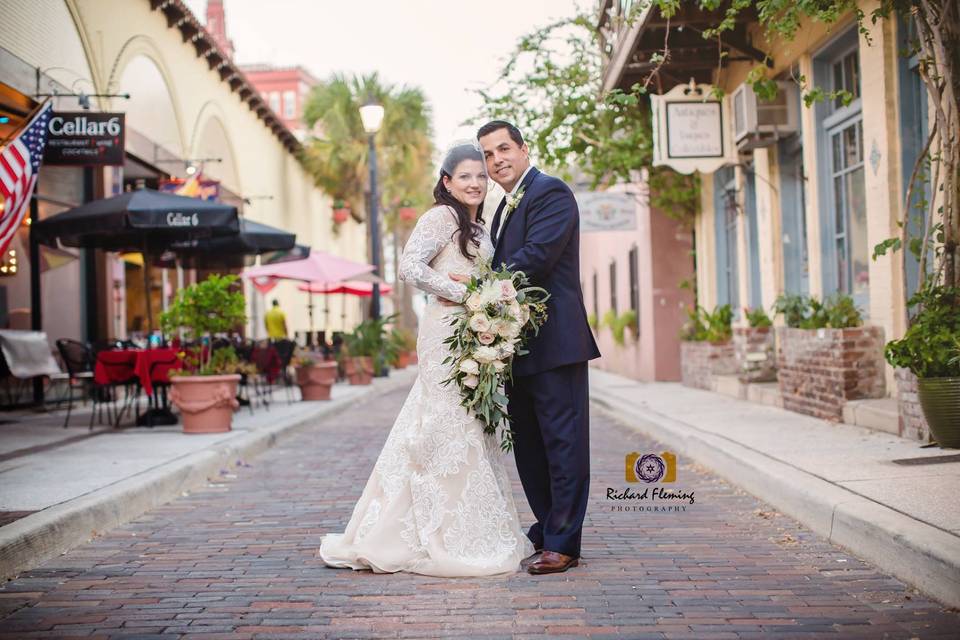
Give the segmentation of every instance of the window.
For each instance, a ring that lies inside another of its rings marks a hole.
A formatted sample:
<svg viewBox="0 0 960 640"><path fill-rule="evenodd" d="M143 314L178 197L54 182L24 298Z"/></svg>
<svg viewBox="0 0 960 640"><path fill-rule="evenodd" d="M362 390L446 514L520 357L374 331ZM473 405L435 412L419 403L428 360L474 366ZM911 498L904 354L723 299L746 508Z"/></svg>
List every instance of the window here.
<svg viewBox="0 0 960 640"><path fill-rule="evenodd" d="M816 106L817 132L817 170L819 178L818 208L820 212L822 269L822 287L825 295L837 292L848 294L865 313L869 308L869 269L870 257L866 223L864 150L858 42L857 29L850 29L839 37L814 59L814 81L835 91L848 91L854 99L846 106L839 100Z"/></svg>
<svg viewBox="0 0 960 640"><path fill-rule="evenodd" d="M296 92L289 90L283 92L283 117L288 118L294 118L296 113Z"/></svg>
<svg viewBox="0 0 960 640"><path fill-rule="evenodd" d="M914 53L911 57L899 56L900 116L902 187L901 198L905 198L909 189L909 182L917 159L922 151L929 133L929 128L926 90L918 71L920 57ZM914 186L909 209L908 230L910 237L922 237L928 211L924 204L930 196L929 177L921 168ZM914 52L917 38L915 22L899 18L897 22L898 36L898 47L901 51ZM905 254L906 266L906 283L909 297L915 294L919 280L919 261L911 252Z"/></svg>
<svg viewBox="0 0 960 640"><path fill-rule="evenodd" d="M737 236L738 209L734 169L730 167L724 167L714 173L714 195L718 289L718 305L729 304L736 310L739 306L739 290Z"/></svg>
<svg viewBox="0 0 960 640"><path fill-rule="evenodd" d="M636 313L636 319L634 327L639 332L640 301L639 282L639 261L638 248L635 246L630 249L628 260L630 284L630 308Z"/></svg>
<svg viewBox="0 0 960 640"><path fill-rule="evenodd" d="M274 91L269 93L269 105L271 109L274 113L279 114L281 109L281 105L280 96L279 92Z"/></svg>
<svg viewBox="0 0 960 640"><path fill-rule="evenodd" d="M832 64L832 91L837 92L847 92L855 99L860 98L860 75L858 49L855 48L834 60ZM839 95L834 101L833 106L834 110L842 108L843 102Z"/></svg>
<svg viewBox="0 0 960 640"><path fill-rule="evenodd" d="M801 294L805 295L809 293L809 260L807 244L802 147L800 136L796 135L781 141L778 145L778 157L780 172L780 191L782 226L782 244L784 260L784 291L789 294Z"/></svg>
<svg viewBox="0 0 960 640"><path fill-rule="evenodd" d="M616 262L615 260L610 263L609 271L610 293L610 307L614 313L618 313L617 296L617 273Z"/></svg>
<svg viewBox="0 0 960 640"><path fill-rule="evenodd" d="M753 308L762 308L762 300L761 275L759 256L759 237L756 198L755 173L752 162L746 169L745 190L745 222L747 226L748 253L747 258L749 265L749 305Z"/></svg>

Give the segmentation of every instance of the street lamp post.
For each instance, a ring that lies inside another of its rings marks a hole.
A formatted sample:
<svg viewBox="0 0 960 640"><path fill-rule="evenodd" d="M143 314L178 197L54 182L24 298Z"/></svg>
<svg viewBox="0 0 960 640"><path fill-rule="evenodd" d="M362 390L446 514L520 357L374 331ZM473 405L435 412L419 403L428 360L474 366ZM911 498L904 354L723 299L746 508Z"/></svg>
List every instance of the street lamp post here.
<svg viewBox="0 0 960 640"><path fill-rule="evenodd" d="M372 263L374 267L374 273L377 278L381 277L380 250L380 233L378 215L377 171L375 137L382 124L384 113L384 107L372 99L360 107L360 114L364 129L368 136L370 185L369 222L371 229ZM373 319L378 319L380 315L380 291L379 282L375 280L372 287L370 314Z"/></svg>

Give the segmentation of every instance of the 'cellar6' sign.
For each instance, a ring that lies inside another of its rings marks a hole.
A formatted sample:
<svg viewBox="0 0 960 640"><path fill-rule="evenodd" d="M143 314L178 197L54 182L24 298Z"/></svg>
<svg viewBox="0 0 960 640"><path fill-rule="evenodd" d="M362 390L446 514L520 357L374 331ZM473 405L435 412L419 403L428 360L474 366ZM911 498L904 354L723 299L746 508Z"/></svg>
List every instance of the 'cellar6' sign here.
<svg viewBox="0 0 960 640"><path fill-rule="evenodd" d="M80 112L55 112L49 120L47 142L44 154L44 163L58 165L122 165L124 160L124 113L101 113L82 111Z"/></svg>

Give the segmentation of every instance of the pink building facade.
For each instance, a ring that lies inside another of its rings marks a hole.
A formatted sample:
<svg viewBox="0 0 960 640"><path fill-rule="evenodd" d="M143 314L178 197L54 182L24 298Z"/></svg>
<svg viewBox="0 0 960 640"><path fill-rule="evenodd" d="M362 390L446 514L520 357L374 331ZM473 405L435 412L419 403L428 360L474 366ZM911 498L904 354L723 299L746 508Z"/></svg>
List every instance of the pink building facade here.
<svg viewBox="0 0 960 640"><path fill-rule="evenodd" d="M591 363L596 367L643 381L680 381L680 332L694 299L692 290L682 285L694 281L693 245L691 231L651 207L646 196L636 196L636 228L629 230L581 232L581 275L585 304L589 315L597 320L595 332L603 357ZM603 322L612 308L618 316L633 308L639 318L635 326L625 329L623 344L616 343L612 329ZM612 189L645 193L641 185L621 185Z"/></svg>

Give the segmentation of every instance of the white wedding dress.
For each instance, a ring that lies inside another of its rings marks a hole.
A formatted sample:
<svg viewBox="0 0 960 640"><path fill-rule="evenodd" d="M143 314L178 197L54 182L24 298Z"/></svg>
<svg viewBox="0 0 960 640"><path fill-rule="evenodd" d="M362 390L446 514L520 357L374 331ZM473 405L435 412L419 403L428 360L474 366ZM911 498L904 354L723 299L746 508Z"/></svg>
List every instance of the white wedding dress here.
<svg viewBox="0 0 960 640"><path fill-rule="evenodd" d="M318 553L328 566L370 570L381 573L402 571L441 577L483 576L518 571L520 560L533 553L533 546L521 528L497 435L485 435L482 425L461 406L456 385L441 386L451 367L442 363L448 354L444 341L451 333L449 314L461 308L441 305L436 298L461 299L466 288L448 277L452 273L470 274L477 265L462 255L456 240L457 225L454 212L446 207L434 207L420 218L405 248L400 264L400 278L431 294L421 321L417 344L419 372L343 534L325 534ZM491 258L493 249L488 235L484 232L477 260Z"/></svg>

